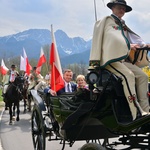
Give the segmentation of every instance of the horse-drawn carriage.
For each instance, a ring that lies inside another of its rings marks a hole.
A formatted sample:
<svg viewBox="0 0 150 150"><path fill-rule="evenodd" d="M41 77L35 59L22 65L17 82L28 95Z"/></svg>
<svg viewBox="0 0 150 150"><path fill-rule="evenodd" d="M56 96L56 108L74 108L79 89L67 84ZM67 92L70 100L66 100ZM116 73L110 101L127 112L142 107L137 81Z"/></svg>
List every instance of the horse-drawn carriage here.
<svg viewBox="0 0 150 150"><path fill-rule="evenodd" d="M56 96L44 95L34 90L30 92L33 94L34 101L34 105L32 113L31 126L32 130L32 134L34 149L39 150L45 150L46 146L45 145L46 138L47 136L49 141L60 140L62 145L62 150L64 150L66 143L73 147L74 142L84 140L88 143L90 142L99 144L101 148L99 149L114 149L114 147L120 144L127 145L129 150L135 148L142 149L150 149L150 115L141 116L139 111L137 119L133 121L127 102L124 95L123 89L121 83L121 79L116 76L108 71L101 68L100 72L90 71L87 76L87 81L89 85L89 90L83 89L80 91L73 94L69 94L65 93L60 96ZM110 139L115 137L119 138L119 142L115 142L111 143Z"/></svg>

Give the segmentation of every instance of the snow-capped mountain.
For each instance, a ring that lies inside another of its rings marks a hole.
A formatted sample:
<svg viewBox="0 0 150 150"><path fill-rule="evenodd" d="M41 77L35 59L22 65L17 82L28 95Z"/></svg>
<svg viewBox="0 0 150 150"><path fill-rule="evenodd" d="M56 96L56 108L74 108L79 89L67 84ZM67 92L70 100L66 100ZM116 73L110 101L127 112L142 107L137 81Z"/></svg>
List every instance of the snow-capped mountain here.
<svg viewBox="0 0 150 150"><path fill-rule="evenodd" d="M22 55L23 47L24 47L29 58L38 58L39 56L40 51L41 47L45 46L46 45L50 45L51 43L51 33L49 30L45 29L31 29L11 35L2 37L0 37L0 51L1 55L0 57L3 58L3 57L8 58L14 57ZM82 53L90 49L91 45L91 40L87 41L86 42L83 38L79 37L70 38L66 33L61 30L58 30L54 33L55 35L57 46L58 52L60 57L63 57L70 56L70 55Z"/></svg>

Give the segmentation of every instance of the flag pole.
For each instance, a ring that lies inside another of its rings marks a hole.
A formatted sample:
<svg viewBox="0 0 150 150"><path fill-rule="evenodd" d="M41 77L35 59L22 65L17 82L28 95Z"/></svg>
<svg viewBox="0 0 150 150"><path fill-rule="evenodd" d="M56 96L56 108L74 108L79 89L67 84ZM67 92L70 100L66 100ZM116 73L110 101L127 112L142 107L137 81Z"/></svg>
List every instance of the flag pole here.
<svg viewBox="0 0 150 150"><path fill-rule="evenodd" d="M45 62L46 68L46 72L48 73L50 68L48 68L48 59L46 59L46 64ZM49 55L50 55L50 54L49 53Z"/></svg>
<svg viewBox="0 0 150 150"><path fill-rule="evenodd" d="M55 82L56 81L55 77L55 73L54 62L53 62L51 67L52 67L53 74L54 78L53 77L54 81L54 91L56 91L56 87ZM51 23L51 33L52 41L53 39L53 27ZM54 41L51 42L53 43ZM55 46L55 45L54 44L54 46Z"/></svg>
<svg viewBox="0 0 150 150"><path fill-rule="evenodd" d="M64 88L65 84L64 83L62 71L60 60L59 55L57 49L56 40L55 42L55 37L52 26L51 24L52 39L50 58L50 63L52 67L51 78L51 89L56 91L56 92L61 89Z"/></svg>
<svg viewBox="0 0 150 150"><path fill-rule="evenodd" d="M55 80L56 82L55 74L54 63L53 64L53 71L54 79L53 77L54 81L54 91L56 91L56 85Z"/></svg>
<svg viewBox="0 0 150 150"><path fill-rule="evenodd" d="M46 64L46 71L49 72L48 66L48 62L44 63Z"/></svg>
<svg viewBox="0 0 150 150"><path fill-rule="evenodd" d="M97 21L97 13L96 4L96 0L94 0L94 5L95 17L95 21Z"/></svg>

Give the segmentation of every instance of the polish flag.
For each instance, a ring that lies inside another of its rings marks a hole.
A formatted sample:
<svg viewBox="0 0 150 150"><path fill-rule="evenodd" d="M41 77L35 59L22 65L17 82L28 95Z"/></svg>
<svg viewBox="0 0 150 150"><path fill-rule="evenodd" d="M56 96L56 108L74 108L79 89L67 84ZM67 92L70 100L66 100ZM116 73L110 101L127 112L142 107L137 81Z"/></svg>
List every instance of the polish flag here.
<svg viewBox="0 0 150 150"><path fill-rule="evenodd" d="M65 87L64 83L63 77L62 70L59 57L58 53L55 39L53 31L53 28L51 24L51 31L52 41L50 53L50 57L51 73L51 89L57 92L59 90Z"/></svg>
<svg viewBox="0 0 150 150"><path fill-rule="evenodd" d="M25 71L26 71L26 63L25 59L21 56L20 57L20 70Z"/></svg>
<svg viewBox="0 0 150 150"><path fill-rule="evenodd" d="M39 60L37 66L36 72L39 74L40 74L42 65L46 62L46 58L44 54L43 49L41 47L41 51Z"/></svg>
<svg viewBox="0 0 150 150"><path fill-rule="evenodd" d="M26 69L26 74L29 75L30 74L30 70L32 70L32 66L30 65L28 60L27 55L24 48L23 47L24 61L25 59Z"/></svg>
<svg viewBox="0 0 150 150"><path fill-rule="evenodd" d="M4 60L3 62L3 58L1 61L0 72L2 75L6 75L8 70L9 70L5 65Z"/></svg>

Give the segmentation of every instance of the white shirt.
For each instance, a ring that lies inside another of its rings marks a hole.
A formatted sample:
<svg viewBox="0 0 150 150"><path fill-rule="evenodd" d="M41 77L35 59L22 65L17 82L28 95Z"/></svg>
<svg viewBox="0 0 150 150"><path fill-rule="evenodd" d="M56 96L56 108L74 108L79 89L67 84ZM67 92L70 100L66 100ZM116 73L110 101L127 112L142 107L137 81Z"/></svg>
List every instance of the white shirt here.
<svg viewBox="0 0 150 150"><path fill-rule="evenodd" d="M127 37L130 43L133 44L139 44L141 47L146 44L143 39L135 34L131 33L132 32L127 32Z"/></svg>
<svg viewBox="0 0 150 150"><path fill-rule="evenodd" d="M9 82L10 81L14 81L16 76L16 75L15 71L11 71L10 78Z"/></svg>
<svg viewBox="0 0 150 150"><path fill-rule="evenodd" d="M146 44L143 39L135 34L132 33L127 31L124 31L124 32L128 39L131 45L132 44L139 44L141 47ZM114 13L113 15L115 16L122 22L125 24L125 21L123 19L119 19L118 16L117 17Z"/></svg>
<svg viewBox="0 0 150 150"><path fill-rule="evenodd" d="M65 82L65 92L72 92L71 83L67 83L67 82ZM68 90L68 84L69 84L69 90ZM69 91L70 90L70 91Z"/></svg>

